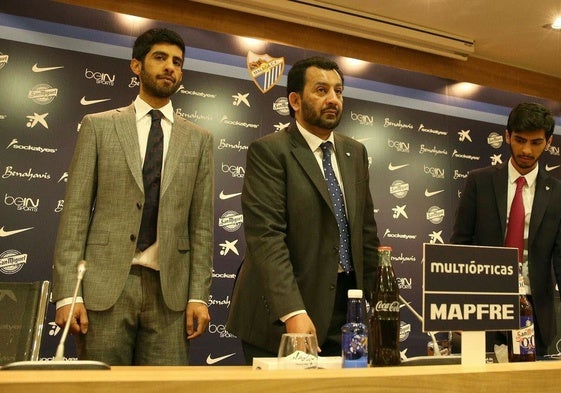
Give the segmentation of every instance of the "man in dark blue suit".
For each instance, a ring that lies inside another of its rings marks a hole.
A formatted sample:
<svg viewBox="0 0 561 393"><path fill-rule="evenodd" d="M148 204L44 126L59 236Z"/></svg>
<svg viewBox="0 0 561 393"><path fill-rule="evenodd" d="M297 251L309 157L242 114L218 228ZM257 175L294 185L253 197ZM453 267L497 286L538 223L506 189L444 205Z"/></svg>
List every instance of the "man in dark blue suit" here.
<svg viewBox="0 0 561 393"><path fill-rule="evenodd" d="M561 284L561 182L551 176L537 164L542 153L550 146L555 125L551 113L543 106L533 103L522 103L515 107L509 115L505 137L506 141L510 146L511 156L507 163L475 170L470 172L459 202L451 243L490 246L504 246L510 208L515 193L517 177L523 176L527 180L522 192L525 210L524 227L524 246L521 260L523 277L528 296L533 306L536 349L537 356L547 354L547 347L553 340L556 334L556 327L554 303L555 283ZM493 344L501 344L501 334L488 335L487 350L493 350Z"/></svg>

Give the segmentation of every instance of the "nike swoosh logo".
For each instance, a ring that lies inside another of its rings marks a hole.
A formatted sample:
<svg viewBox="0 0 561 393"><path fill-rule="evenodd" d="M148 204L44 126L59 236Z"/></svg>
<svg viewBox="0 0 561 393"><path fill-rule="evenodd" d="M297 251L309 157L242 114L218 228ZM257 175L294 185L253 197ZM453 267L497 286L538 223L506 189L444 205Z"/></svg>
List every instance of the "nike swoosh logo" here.
<svg viewBox="0 0 561 393"><path fill-rule="evenodd" d="M32 67L32 71L37 73L42 72L44 72L59 69L64 68L64 66L46 67L39 67L37 63L35 63Z"/></svg>
<svg viewBox="0 0 561 393"><path fill-rule="evenodd" d="M236 354L234 353L232 353L227 355L215 358L212 358L210 354L207 356L206 363L209 365L215 364L232 356Z"/></svg>
<svg viewBox="0 0 561 393"><path fill-rule="evenodd" d="M0 228L0 237L6 237L22 232L29 230L34 228L35 227L31 227L22 229L7 231L5 231L4 226Z"/></svg>
<svg viewBox="0 0 561 393"><path fill-rule="evenodd" d="M80 104L83 105L90 105L107 101L111 100L109 98L107 99L89 100L87 100L85 96L83 96L80 101Z"/></svg>
<svg viewBox="0 0 561 393"><path fill-rule="evenodd" d="M561 165L552 166L546 165L545 168L545 170L549 172L550 171L551 171L560 167Z"/></svg>
<svg viewBox="0 0 561 393"><path fill-rule="evenodd" d="M425 189L425 195L426 197L430 197L440 193L443 192L444 192L444 190L440 190L431 192L428 191L428 189Z"/></svg>
<svg viewBox="0 0 561 393"><path fill-rule="evenodd" d="M395 166L391 164L393 163L389 163L388 168L391 171L397 170L407 166L409 166L409 164L397 165Z"/></svg>
<svg viewBox="0 0 561 393"><path fill-rule="evenodd" d="M240 193L224 194L224 191L221 191L220 195L219 193L219 197L221 200L225 200L241 195L241 191Z"/></svg>

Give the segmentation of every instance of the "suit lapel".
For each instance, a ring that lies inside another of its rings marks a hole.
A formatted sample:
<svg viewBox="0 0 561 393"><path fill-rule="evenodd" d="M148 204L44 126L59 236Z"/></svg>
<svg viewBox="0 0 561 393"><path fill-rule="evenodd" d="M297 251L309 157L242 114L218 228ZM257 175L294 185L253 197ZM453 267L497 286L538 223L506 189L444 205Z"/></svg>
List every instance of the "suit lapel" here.
<svg viewBox="0 0 561 393"><path fill-rule="evenodd" d="M117 114L115 114L115 125L118 137L128 165L131 172L139 188L144 191L142 172L142 168L135 116L134 105L131 104L130 106L117 109Z"/></svg>
<svg viewBox="0 0 561 393"><path fill-rule="evenodd" d="M317 161L309 146L298 130L295 124L291 124L287 131L291 137L292 153L297 161L309 177L311 181L317 189L328 206L333 213L334 214L333 206L329 194L325 180Z"/></svg>
<svg viewBox="0 0 561 393"><path fill-rule="evenodd" d="M171 183L175 172L176 172L182 151L188 144L186 141L189 138L185 128L179 126L178 118L176 117L173 124L168 147L163 174L161 189L160 193L163 195Z"/></svg>
<svg viewBox="0 0 561 393"><path fill-rule="evenodd" d="M496 198L496 203L501 225L501 231L504 235L506 233L507 211L507 188L509 188L504 186L508 181L508 169L507 165L503 165L499 166L494 174L492 179L494 191Z"/></svg>
<svg viewBox="0 0 561 393"><path fill-rule="evenodd" d="M528 244L533 244L540 222L541 223L546 210L550 202L551 190L550 180L549 176L540 168L536 181L534 198L532 208L529 230L529 235Z"/></svg>

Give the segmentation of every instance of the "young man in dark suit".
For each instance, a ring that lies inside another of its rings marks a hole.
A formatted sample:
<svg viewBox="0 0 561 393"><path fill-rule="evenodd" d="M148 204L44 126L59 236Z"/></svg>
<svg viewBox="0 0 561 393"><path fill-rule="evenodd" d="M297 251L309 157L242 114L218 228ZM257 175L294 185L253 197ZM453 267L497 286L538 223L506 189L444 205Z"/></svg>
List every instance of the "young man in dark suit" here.
<svg viewBox="0 0 561 393"><path fill-rule="evenodd" d="M547 347L556 336L556 327L554 303L555 283L561 284L561 182L551 176L538 163L540 156L550 146L555 125L551 112L541 105L533 103L522 103L515 107L510 113L505 134L506 143L510 144L511 156L507 163L476 170L470 172L459 202L451 243L490 246L504 246L511 203L514 198L517 178L524 176L526 185L522 189L522 198L524 205L524 225L523 248L521 258L523 278L529 298L533 306L536 348L538 356L546 354ZM504 334L487 334L487 351L493 351L493 344L504 344Z"/></svg>

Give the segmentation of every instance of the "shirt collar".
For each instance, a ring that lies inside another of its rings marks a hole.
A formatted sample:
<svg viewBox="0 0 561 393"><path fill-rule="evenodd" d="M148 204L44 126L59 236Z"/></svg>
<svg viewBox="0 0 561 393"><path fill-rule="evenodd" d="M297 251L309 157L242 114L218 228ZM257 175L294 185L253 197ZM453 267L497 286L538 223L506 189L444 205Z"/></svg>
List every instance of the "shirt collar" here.
<svg viewBox="0 0 561 393"><path fill-rule="evenodd" d="M539 169L539 164L531 171L525 175L521 175L514 167L512 163L512 157L508 162L508 170L509 184L517 183L515 182L520 176L524 176L528 187L533 187L535 183Z"/></svg>
<svg viewBox="0 0 561 393"><path fill-rule="evenodd" d="M149 111L156 108L153 108L141 98L137 96L134 102L136 120L138 121L145 116L147 116ZM158 108L166 119L173 124L174 120L173 112L173 108L171 99L164 107Z"/></svg>
<svg viewBox="0 0 561 393"><path fill-rule="evenodd" d="M332 142L333 151L335 151L334 134L335 133L331 132L327 140L324 140L318 137L307 130L300 124L296 120L296 124L298 129L312 151L314 152L320 148L321 143L328 141Z"/></svg>

